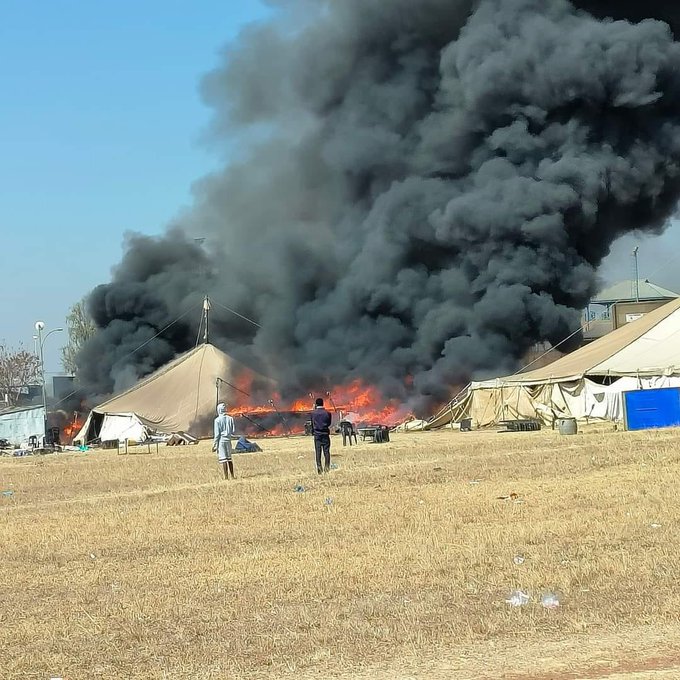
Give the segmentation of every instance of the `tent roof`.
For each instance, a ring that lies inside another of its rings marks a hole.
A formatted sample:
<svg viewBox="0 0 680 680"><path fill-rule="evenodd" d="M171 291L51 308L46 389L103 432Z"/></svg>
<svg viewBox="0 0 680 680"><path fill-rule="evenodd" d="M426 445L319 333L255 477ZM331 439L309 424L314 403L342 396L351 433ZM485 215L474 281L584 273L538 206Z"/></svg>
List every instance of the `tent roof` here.
<svg viewBox="0 0 680 680"><path fill-rule="evenodd" d="M623 302L636 301L634 293L635 280L624 280L613 285L600 292L591 302L594 304L612 304L616 302ZM667 298L672 299L677 298L678 294L655 284L646 279L639 279L638 283L639 301L655 300Z"/></svg>
<svg viewBox="0 0 680 680"><path fill-rule="evenodd" d="M213 419L216 403L217 391L216 386L217 378L222 379L219 390L220 400L228 404L238 393L232 385L237 377L247 371L251 376L265 380L211 344L202 344L168 363L129 389L94 408L92 412L103 414L134 414L144 423L161 432L189 431L198 421L206 418ZM243 401L244 394L238 400Z"/></svg>
<svg viewBox="0 0 680 680"><path fill-rule="evenodd" d="M634 375L646 376L663 375L680 375L680 298L676 298L638 319L571 353L544 367L524 373L473 384L473 388L523 384L543 384L551 382L562 382L579 379L586 375L609 375L613 376Z"/></svg>

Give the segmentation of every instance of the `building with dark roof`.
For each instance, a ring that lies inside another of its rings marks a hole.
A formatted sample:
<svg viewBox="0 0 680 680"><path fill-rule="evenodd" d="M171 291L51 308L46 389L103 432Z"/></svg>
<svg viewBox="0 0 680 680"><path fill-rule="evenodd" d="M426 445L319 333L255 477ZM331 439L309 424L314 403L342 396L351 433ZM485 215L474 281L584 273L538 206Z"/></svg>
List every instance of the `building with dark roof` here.
<svg viewBox="0 0 680 680"><path fill-rule="evenodd" d="M605 335L613 330L641 317L653 310L680 296L675 292L651 282L647 279L641 279L636 282L634 279L619 282L608 287L600 292L596 297L592 299L585 311L583 319L583 332L584 342L590 342Z"/></svg>

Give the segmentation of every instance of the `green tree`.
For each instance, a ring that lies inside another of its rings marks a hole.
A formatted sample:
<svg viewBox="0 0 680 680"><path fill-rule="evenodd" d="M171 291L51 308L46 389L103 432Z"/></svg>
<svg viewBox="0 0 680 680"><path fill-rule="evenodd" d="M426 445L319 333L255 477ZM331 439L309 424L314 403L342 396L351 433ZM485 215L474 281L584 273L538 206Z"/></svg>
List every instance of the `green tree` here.
<svg viewBox="0 0 680 680"><path fill-rule="evenodd" d="M39 359L36 355L21 348L17 350L9 347L3 341L0 345L0 405L12 407L17 405L21 396L29 386L40 383L41 378L40 363Z"/></svg>
<svg viewBox="0 0 680 680"><path fill-rule="evenodd" d="M72 306L66 318L66 322L68 335L68 343L62 349L62 363L64 370L71 374L75 374L77 370L76 357L86 340L92 337L96 331L96 327L94 323L87 313L85 305L85 300L83 299Z"/></svg>

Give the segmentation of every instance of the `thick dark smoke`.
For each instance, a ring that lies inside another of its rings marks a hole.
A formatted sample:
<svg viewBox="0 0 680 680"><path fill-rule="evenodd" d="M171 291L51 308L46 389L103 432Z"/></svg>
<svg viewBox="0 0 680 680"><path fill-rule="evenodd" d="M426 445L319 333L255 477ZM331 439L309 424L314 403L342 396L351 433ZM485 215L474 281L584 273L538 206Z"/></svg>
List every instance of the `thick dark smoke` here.
<svg viewBox="0 0 680 680"><path fill-rule="evenodd" d="M668 24L673 32L677 36L680 29L680 7L674 2L666 0L575 0L572 4L579 8L587 11L597 18L602 19L627 20L633 22L640 22L646 19L651 18L662 21Z"/></svg>
<svg viewBox="0 0 680 680"><path fill-rule="evenodd" d="M128 387L139 378L172 359L177 353L193 346L197 339L201 297L195 293L203 289L199 282L205 278L210 266L207 258L197 243L177 231L170 231L164 238L156 240L134 235L128 237L124 261L114 269L112 283L98 286L88 297L87 307L99 331L85 344L76 359L80 370L79 380L92 397L104 396Z"/></svg>
<svg viewBox="0 0 680 680"><path fill-rule="evenodd" d="M133 238L112 282L94 290L89 304L100 331L80 356L81 378L93 393L109 392L194 344L202 291L208 287L214 299L259 322L260 330L214 305L213 341L278 378L287 390L300 391L357 377L380 385L391 395L441 398L466 378L514 369L520 356L537 340L560 341L579 326L579 312L597 288L597 269L615 239L635 229L662 230L680 196L680 46L673 37L680 24L680 13L663 2L568 2L564 0L278 0L272 21L248 29L225 53L223 65L205 79L202 93L215 112L212 139L231 158L225 168L196 185L194 209L179 219L175 230L158 239ZM192 306L196 310L130 358L129 352Z"/></svg>

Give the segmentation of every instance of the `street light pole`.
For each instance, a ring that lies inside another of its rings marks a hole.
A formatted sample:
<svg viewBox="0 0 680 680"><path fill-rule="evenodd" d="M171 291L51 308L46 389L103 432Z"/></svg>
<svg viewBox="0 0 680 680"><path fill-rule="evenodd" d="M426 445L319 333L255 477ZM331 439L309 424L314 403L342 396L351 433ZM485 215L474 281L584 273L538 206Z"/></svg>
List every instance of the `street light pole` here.
<svg viewBox="0 0 680 680"><path fill-rule="evenodd" d="M48 337L53 333L60 332L64 330L63 328L56 328L50 331L43 337L42 333L45 327L44 322L40 321L35 323L35 328L38 332L39 357L41 373L42 389L42 402L44 413L44 430L43 435L45 439L47 435L47 422L46 383L45 376L44 351L44 344Z"/></svg>

